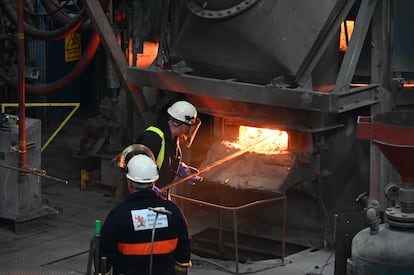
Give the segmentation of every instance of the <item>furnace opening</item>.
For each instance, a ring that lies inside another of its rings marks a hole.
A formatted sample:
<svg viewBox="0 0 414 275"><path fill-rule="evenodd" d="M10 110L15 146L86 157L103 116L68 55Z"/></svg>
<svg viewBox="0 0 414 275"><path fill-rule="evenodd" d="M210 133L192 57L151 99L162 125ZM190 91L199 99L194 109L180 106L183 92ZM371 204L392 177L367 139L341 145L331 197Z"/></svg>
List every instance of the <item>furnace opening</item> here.
<svg viewBox="0 0 414 275"><path fill-rule="evenodd" d="M239 126L239 133L237 142L223 141L224 144L229 147L256 153L261 154L279 154L284 151L288 150L288 135L286 131L277 130L264 128L260 128L241 125L243 126Z"/></svg>

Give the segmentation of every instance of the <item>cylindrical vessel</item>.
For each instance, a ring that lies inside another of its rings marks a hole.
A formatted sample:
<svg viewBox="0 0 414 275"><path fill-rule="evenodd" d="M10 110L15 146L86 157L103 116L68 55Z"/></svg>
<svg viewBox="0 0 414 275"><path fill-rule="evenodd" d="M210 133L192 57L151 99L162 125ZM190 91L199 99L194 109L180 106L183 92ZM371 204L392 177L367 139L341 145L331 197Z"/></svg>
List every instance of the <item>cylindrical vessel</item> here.
<svg viewBox="0 0 414 275"><path fill-rule="evenodd" d="M412 229L406 230L391 227L387 224L381 224L377 234L372 235L369 228L364 229L355 235L352 242L352 263L348 268L348 274L359 275L393 275L414 274L414 245L414 232Z"/></svg>

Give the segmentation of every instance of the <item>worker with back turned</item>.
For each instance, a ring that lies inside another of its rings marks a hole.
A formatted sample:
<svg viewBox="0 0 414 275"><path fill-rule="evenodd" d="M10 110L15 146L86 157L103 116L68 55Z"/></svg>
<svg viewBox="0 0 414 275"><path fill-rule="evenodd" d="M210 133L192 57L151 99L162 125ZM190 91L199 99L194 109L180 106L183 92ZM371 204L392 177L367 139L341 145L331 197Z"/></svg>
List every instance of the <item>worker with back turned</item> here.
<svg viewBox="0 0 414 275"><path fill-rule="evenodd" d="M189 237L186 218L176 204L171 201L162 199L152 188L159 177L155 159L145 154L136 154L128 161L125 168L127 184L130 195L126 200L114 208L108 215L101 229L100 255L107 258L108 270L112 267L113 274L135 275L139 274L148 275L187 275L187 270L191 265L190 254L191 254Z"/></svg>

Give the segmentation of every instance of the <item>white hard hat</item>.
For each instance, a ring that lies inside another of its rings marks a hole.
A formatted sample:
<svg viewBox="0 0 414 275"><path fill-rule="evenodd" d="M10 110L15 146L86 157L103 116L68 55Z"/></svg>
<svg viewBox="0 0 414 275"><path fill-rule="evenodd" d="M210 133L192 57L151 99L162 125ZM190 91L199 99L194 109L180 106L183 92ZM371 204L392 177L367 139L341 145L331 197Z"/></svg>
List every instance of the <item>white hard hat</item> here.
<svg viewBox="0 0 414 275"><path fill-rule="evenodd" d="M132 181L138 183L151 183L157 181L159 177L157 166L152 158L148 156L143 154L139 154L132 157L129 161L127 165L126 177Z"/></svg>
<svg viewBox="0 0 414 275"><path fill-rule="evenodd" d="M186 124L192 125L196 123L197 113L195 106L190 103L186 101L178 101L173 104L173 105L169 107L167 111L170 116L176 120Z"/></svg>

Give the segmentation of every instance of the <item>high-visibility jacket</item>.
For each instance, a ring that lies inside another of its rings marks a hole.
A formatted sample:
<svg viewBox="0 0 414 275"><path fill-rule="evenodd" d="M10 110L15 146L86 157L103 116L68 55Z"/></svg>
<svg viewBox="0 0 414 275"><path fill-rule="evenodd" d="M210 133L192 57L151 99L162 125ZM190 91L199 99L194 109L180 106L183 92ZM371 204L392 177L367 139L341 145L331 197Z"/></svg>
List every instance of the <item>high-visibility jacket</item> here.
<svg viewBox="0 0 414 275"><path fill-rule="evenodd" d="M179 140L176 138L172 138L167 118L158 125L154 125L147 128L141 136L137 139L136 143L143 144L150 148L154 155L159 169L159 178L156 185L161 188L166 186L172 183L177 174L178 167L181 160L181 149L179 145Z"/></svg>
<svg viewBox="0 0 414 275"><path fill-rule="evenodd" d="M161 144L160 149L157 156L156 157L156 161L158 169L161 169L165 156L165 139L164 134L161 129L158 128L154 126L150 126L145 130L147 131L151 131L157 134L161 139Z"/></svg>
<svg viewBox="0 0 414 275"><path fill-rule="evenodd" d="M181 266L186 266L190 265L190 239L187 227L187 222L181 211L173 202L159 198L155 192L151 190L146 190L131 194L125 201L113 209L108 215L102 227L100 240L101 256L106 256L108 260L108 265L113 267L113 274L149 274L149 268L151 251L153 254L153 275L175 275L175 267L177 263ZM171 215L158 214L148 209L148 207L165 209L171 211ZM154 242L152 245L152 232L156 216L157 216Z"/></svg>

